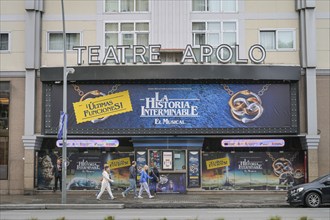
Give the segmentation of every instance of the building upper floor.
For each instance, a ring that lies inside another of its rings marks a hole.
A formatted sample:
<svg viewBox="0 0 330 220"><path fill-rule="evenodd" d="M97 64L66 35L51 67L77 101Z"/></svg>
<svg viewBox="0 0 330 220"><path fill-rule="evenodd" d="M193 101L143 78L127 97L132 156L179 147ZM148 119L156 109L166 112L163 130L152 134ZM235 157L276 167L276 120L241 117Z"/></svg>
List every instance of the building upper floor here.
<svg viewBox="0 0 330 220"><path fill-rule="evenodd" d="M217 54L224 60L231 57L229 63L236 63L237 58L245 59L249 57L248 53L252 45L259 44L265 48L267 55L263 63L279 65L300 65L301 47L302 40L300 32L300 15L296 5L305 0L266 1L250 0L139 0L100 0L86 1L65 0L64 5L68 62L68 66L89 65L88 46L98 46L90 52L99 55L93 59L98 59L100 64L111 65L115 64L114 53L120 58L120 51L117 50L116 45L143 45L148 49L150 45L160 45L160 54L162 62L179 62L187 45L191 45L198 61L200 61L200 45L211 45L213 54L207 62L218 63ZM24 71L26 67L26 59L37 59L41 66L63 66L63 37L62 12L61 1L47 0L27 0L11 1L5 0L0 2L1 6L0 45L1 71ZM317 58L317 69L329 69L330 49L329 39L330 17L330 3L326 0L315 1L315 26ZM126 63L133 63L133 47L126 50ZM233 50L223 48L217 51L220 45L229 45ZM32 43L37 53L29 53ZM104 58L110 54L112 58L103 63ZM73 48L78 46L87 48L80 51ZM109 46L113 46L116 50L108 52ZM77 62L81 51L81 63ZM260 50L255 56L260 56Z"/></svg>

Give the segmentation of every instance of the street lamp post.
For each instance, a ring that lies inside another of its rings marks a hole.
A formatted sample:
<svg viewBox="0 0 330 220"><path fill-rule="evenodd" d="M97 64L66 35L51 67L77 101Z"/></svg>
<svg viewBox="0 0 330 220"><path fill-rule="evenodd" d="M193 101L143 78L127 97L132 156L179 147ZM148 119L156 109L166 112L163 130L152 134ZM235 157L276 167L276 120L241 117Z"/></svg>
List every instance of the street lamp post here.
<svg viewBox="0 0 330 220"><path fill-rule="evenodd" d="M72 68L67 68L66 46L66 36L65 23L64 8L64 4L63 0L61 0L62 12L63 34L63 53L64 57L63 76L63 118L64 116L63 130L62 141L63 139L62 156L62 190L62 204L66 204L67 196L66 188L67 166L67 118L68 120L67 113L67 77L69 73L74 73L75 70Z"/></svg>
<svg viewBox="0 0 330 220"><path fill-rule="evenodd" d="M63 135L62 140L63 138L62 157L62 204L66 204L66 185L67 165L66 167L67 161L67 151L66 147L67 133L67 72L66 67L67 69L66 56L66 36L65 23L64 8L64 4L63 0L61 0L62 12L63 35L63 53L64 57L63 76L63 112L64 116L63 131Z"/></svg>

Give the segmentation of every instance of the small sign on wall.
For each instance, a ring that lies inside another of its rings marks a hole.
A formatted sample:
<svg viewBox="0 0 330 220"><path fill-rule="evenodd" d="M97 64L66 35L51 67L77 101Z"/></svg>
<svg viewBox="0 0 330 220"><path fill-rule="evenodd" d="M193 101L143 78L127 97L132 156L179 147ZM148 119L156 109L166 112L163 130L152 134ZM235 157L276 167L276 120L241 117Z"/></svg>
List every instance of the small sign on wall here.
<svg viewBox="0 0 330 220"><path fill-rule="evenodd" d="M173 170L173 152L171 151L164 151L162 152L163 158L163 163L162 163L163 165L162 169L165 170Z"/></svg>

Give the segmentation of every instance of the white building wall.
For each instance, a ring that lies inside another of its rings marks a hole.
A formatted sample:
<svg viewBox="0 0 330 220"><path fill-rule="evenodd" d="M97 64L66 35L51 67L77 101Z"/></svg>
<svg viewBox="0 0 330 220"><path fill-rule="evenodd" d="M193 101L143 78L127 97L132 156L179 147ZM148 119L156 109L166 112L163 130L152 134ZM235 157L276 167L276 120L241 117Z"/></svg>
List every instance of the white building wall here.
<svg viewBox="0 0 330 220"><path fill-rule="evenodd" d="M24 58L25 54L25 18L25 7L24 1L0 1L0 32L9 33L9 51L4 52L0 52L0 71L16 72L25 70L25 62Z"/></svg>
<svg viewBox="0 0 330 220"><path fill-rule="evenodd" d="M317 1L316 2L316 34L317 42L316 40L317 60L317 69L326 69L329 77L330 61L329 63L330 57L330 1L326 0L319 0Z"/></svg>
<svg viewBox="0 0 330 220"><path fill-rule="evenodd" d="M155 1L151 1L151 20L150 33L151 35L150 40L151 44L161 44L163 49L184 49L186 45L191 43L191 23L190 19L191 5L191 1L166 0L166 1L159 0Z"/></svg>

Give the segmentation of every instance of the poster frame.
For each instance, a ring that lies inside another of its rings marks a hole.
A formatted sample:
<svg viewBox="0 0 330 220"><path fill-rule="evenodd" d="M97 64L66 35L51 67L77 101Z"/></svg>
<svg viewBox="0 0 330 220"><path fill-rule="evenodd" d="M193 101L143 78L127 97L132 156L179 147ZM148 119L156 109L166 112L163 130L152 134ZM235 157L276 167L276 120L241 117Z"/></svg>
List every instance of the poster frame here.
<svg viewBox="0 0 330 220"><path fill-rule="evenodd" d="M162 152L162 170L173 170L174 168L173 164L174 160L174 158L173 151L165 150L163 151ZM166 155L166 159L169 160L170 160L170 162L168 166L164 166L166 160L164 159L166 153L171 154L167 156Z"/></svg>
<svg viewBox="0 0 330 220"><path fill-rule="evenodd" d="M135 151L135 158L136 164L136 168L138 172L137 173L137 177L139 181L140 172L139 167L140 164L143 164L139 162L139 157L141 157L137 155L142 155L138 153L143 153L145 161L145 164L140 168L142 169L144 165L147 165L148 163L148 151L146 150L137 150L139 151Z"/></svg>
<svg viewBox="0 0 330 220"><path fill-rule="evenodd" d="M187 187L190 188L200 188L201 186L201 157L200 159L201 154L199 150L188 150L187 165L187 176L188 182ZM190 156L192 155L191 152L195 152L197 153L198 163L197 161L198 167L198 178L197 185L196 185L196 181L192 181L191 179L190 166ZM195 182L194 184L191 183Z"/></svg>
<svg viewBox="0 0 330 220"><path fill-rule="evenodd" d="M297 108L299 92L298 94L299 87L298 83L294 82L289 83L289 93L290 106L288 110L290 113L290 125L286 126L275 127L270 124L269 126L227 127L172 127L157 127L142 128L138 127L112 128L109 127L105 128L94 127L82 128L75 128L74 126L70 125L68 129L68 135L89 135L93 134L98 135L146 135L145 131L150 135L157 135L174 134L178 133L183 134L199 134L197 135L228 134L236 133L245 134L299 134L299 109ZM62 89L58 89L58 94L53 94L54 91L57 91L56 86L62 86L51 83L46 83L44 87L43 98L43 106L45 106L44 112L48 112L43 115L42 133L49 135L56 135L58 131L58 124L59 116L57 111L55 110L58 105L59 100L54 97L59 96ZM275 84L288 84L275 81L261 81L257 83L252 83L249 81L243 81L241 84L245 85L270 83ZM70 93L68 97L79 96L76 94ZM90 84L89 83L85 85L98 85L98 83ZM219 84L223 81L215 82L215 84ZM144 84L153 84L147 82ZM190 83L181 83L185 85ZM237 84L236 82L231 84Z"/></svg>

